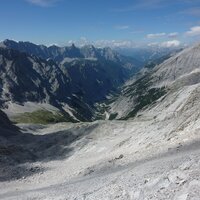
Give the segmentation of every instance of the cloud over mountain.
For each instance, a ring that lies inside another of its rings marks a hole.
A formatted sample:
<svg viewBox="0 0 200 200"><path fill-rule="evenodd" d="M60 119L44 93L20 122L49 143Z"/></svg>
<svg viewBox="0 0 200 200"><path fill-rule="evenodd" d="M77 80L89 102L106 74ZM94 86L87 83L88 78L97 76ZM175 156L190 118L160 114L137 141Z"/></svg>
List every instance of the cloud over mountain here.
<svg viewBox="0 0 200 200"><path fill-rule="evenodd" d="M159 46L164 47L168 47L166 48L172 47L176 47L180 46L181 42L177 40L169 40L171 41L166 41L160 44L162 45Z"/></svg>
<svg viewBox="0 0 200 200"><path fill-rule="evenodd" d="M189 36L199 36L200 34L200 26L193 26L195 27L191 27L189 31L186 32L186 35Z"/></svg>

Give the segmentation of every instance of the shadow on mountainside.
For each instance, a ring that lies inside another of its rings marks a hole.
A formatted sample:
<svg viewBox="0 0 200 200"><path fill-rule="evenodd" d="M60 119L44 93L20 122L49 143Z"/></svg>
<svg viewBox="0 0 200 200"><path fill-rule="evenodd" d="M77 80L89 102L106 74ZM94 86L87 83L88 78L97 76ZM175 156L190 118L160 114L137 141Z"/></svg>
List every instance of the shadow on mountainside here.
<svg viewBox="0 0 200 200"><path fill-rule="evenodd" d="M91 124L82 129L77 128L75 129L72 128L70 129L59 131L48 134L42 135L35 135L28 133L15 132L12 134L10 134L14 132L2 129L1 128L0 137L0 181L5 181L22 178L31 175L35 173L42 173L43 169L37 167L37 161L44 162L55 160L61 160L70 157L73 153L74 148L70 145L74 142L76 142L85 136L91 133L99 124ZM80 144L84 146L88 142L85 140ZM30 167L30 163L34 165L34 167Z"/></svg>

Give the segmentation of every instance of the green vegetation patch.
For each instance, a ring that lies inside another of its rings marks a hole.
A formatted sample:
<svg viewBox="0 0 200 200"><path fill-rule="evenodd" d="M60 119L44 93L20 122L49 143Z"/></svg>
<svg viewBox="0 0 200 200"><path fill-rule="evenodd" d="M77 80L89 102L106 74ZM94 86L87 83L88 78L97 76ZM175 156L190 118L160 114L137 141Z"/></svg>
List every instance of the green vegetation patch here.
<svg viewBox="0 0 200 200"><path fill-rule="evenodd" d="M116 119L117 115L118 117L118 113L112 113L111 115L110 113L109 120L113 120Z"/></svg>
<svg viewBox="0 0 200 200"><path fill-rule="evenodd" d="M30 112L32 113L27 112L14 117L11 120L16 123L24 123L41 124L57 123L60 122L68 122L69 120L68 118L61 113L59 112L52 112L45 110L36 110L38 111Z"/></svg>
<svg viewBox="0 0 200 200"><path fill-rule="evenodd" d="M122 119L128 119L135 116L137 113L139 111L145 107L151 104L157 100L161 97L166 94L166 91L164 87L162 88L152 88L144 93L139 95L137 98L136 105L134 109L124 118Z"/></svg>

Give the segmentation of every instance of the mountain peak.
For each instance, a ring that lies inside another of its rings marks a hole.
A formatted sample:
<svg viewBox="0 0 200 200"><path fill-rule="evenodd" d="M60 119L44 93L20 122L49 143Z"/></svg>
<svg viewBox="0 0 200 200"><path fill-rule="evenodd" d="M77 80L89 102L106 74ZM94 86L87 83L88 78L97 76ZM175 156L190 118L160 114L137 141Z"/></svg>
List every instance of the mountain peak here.
<svg viewBox="0 0 200 200"><path fill-rule="evenodd" d="M76 48L75 44L73 43L72 42L71 48Z"/></svg>

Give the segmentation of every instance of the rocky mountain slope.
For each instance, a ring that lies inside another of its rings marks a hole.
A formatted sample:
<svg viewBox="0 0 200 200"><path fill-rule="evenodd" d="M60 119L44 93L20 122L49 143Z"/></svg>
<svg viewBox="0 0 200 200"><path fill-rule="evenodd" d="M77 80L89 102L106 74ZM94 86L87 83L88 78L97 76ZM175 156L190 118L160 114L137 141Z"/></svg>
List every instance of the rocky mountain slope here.
<svg viewBox="0 0 200 200"><path fill-rule="evenodd" d="M13 132L13 134L19 131L19 129L16 125L15 127L8 118L6 114L0 110L0 137L2 136L9 137L11 133L12 134Z"/></svg>
<svg viewBox="0 0 200 200"><path fill-rule="evenodd" d="M137 77L127 83L122 89L121 94L117 95L111 99L112 103L110 105L110 113L117 118L128 119L126 118L134 117L137 113L143 109L147 108L167 97L169 97L175 93L178 93L180 89L184 87L188 87L199 83L199 56L200 48L199 44L197 45L186 49L165 60L164 62L153 67L152 69L148 70L144 73L139 74Z"/></svg>

